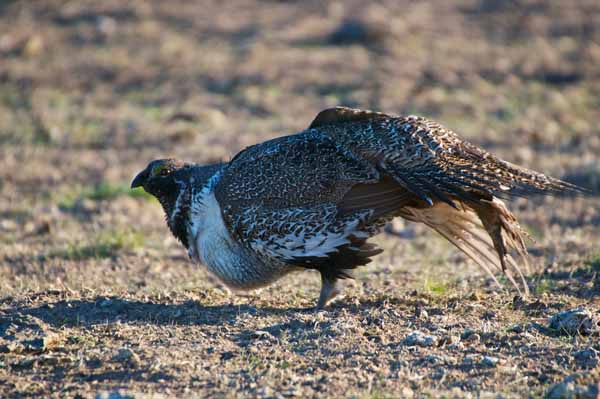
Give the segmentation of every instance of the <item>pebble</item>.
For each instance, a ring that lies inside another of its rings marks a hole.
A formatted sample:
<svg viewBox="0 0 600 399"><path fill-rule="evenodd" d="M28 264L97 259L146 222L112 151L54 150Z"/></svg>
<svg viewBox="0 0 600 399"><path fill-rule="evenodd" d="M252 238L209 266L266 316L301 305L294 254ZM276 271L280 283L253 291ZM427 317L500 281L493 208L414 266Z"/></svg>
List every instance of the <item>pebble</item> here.
<svg viewBox="0 0 600 399"><path fill-rule="evenodd" d="M453 365L457 363L457 359L451 356L442 355L430 354L425 357L424 360L429 363L436 365Z"/></svg>
<svg viewBox="0 0 600 399"><path fill-rule="evenodd" d="M388 34L383 25L370 22L365 20L351 19L346 19L333 31L330 34L327 40L330 44L339 45L362 44L364 45L379 44L384 40Z"/></svg>
<svg viewBox="0 0 600 399"><path fill-rule="evenodd" d="M470 329L466 329L461 336L461 340L465 341L466 342L476 343L480 341L481 339L480 335L475 331Z"/></svg>
<svg viewBox="0 0 600 399"><path fill-rule="evenodd" d="M559 334L574 336L579 334L584 335L589 335L600 329L598 323L599 321L593 316L591 312L583 307L578 307L578 308L562 311L552 316L549 322L549 328L556 330Z"/></svg>
<svg viewBox="0 0 600 399"><path fill-rule="evenodd" d="M576 363L580 366L584 368L591 369L598 367L600 363L600 352L591 347L575 352L573 355Z"/></svg>
<svg viewBox="0 0 600 399"><path fill-rule="evenodd" d="M497 366L499 362L499 358L491 356L484 356L481 362L482 365L488 367L495 367Z"/></svg>
<svg viewBox="0 0 600 399"><path fill-rule="evenodd" d="M437 337L425 334L419 331L414 331L405 338L403 342L405 345L412 346L424 346L422 347L430 346L434 346L437 342Z"/></svg>
<svg viewBox="0 0 600 399"><path fill-rule="evenodd" d="M35 358L27 358L20 360L12 365L13 370L14 369L25 369L32 368L35 362Z"/></svg>
<svg viewBox="0 0 600 399"><path fill-rule="evenodd" d="M449 344L447 348L450 350L454 350L461 351L465 349L465 347L463 343L461 342L457 342L455 343Z"/></svg>
<svg viewBox="0 0 600 399"><path fill-rule="evenodd" d="M140 359L138 355L129 348L121 348L113 358L113 361L121 363L133 367L137 367L140 363Z"/></svg>
<svg viewBox="0 0 600 399"><path fill-rule="evenodd" d="M546 393L545 398L550 399L596 399L600 398L600 384L588 384L584 383L579 385L578 380L583 379L583 374L574 374L566 378L561 382L550 387Z"/></svg>

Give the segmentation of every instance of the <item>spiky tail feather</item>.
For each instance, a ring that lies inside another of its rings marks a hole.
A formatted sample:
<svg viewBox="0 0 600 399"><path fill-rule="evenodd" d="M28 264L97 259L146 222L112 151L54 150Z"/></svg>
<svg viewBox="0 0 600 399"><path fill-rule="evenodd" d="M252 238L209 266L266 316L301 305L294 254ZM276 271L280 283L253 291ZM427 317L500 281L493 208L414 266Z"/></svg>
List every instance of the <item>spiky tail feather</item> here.
<svg viewBox="0 0 600 399"><path fill-rule="evenodd" d="M528 234L520 227L513 214L509 211L501 200L495 198L491 201L482 201L474 204L460 203L457 209L445 203L440 202L429 208L403 208L402 216L410 220L423 223L435 230L468 256L490 275L497 285L501 286L491 270L495 268L502 271L521 294L528 295L529 289L520 267L507 252L512 249L523 259L528 272L527 253L525 242L525 238L529 238ZM513 271L520 277L521 284L517 283L513 276Z"/></svg>
<svg viewBox="0 0 600 399"><path fill-rule="evenodd" d="M591 194L588 189L543 174L502 160L497 159L495 162L496 171L501 170L510 174L511 178L505 184L510 187L508 194L514 196L526 196L534 194L545 195L582 195Z"/></svg>

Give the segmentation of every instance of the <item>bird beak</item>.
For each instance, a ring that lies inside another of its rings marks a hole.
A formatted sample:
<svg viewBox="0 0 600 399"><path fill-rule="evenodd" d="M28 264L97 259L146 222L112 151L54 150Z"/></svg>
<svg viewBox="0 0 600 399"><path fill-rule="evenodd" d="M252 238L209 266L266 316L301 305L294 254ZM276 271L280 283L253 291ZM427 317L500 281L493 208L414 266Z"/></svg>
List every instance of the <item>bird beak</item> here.
<svg viewBox="0 0 600 399"><path fill-rule="evenodd" d="M148 174L146 170L140 172L133 180L131 183L131 189L139 187L142 187L146 180L148 176Z"/></svg>

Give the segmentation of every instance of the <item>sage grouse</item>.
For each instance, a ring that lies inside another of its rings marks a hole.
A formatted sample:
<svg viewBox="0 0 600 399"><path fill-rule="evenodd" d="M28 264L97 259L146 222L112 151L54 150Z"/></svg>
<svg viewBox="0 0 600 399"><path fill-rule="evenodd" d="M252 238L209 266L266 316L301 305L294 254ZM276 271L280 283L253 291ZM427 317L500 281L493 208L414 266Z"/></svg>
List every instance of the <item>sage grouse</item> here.
<svg viewBox="0 0 600 399"><path fill-rule="evenodd" d="M322 285L317 307L324 307L339 291L336 282L350 276L350 270L368 263L383 250L367 242L394 217L400 216L411 221L422 222L442 235L491 274L491 268L499 268L517 285L510 270L522 275L517 264L507 253L511 249L526 256L525 233L502 200L512 197L580 190L576 186L506 162L462 139L452 131L436 123L418 116L398 117L370 111L338 107L322 111L307 129L297 134L278 138L248 147L226 163L201 166L172 159L154 160L134 178L131 187L142 187L159 200L166 214L168 228L187 249L191 259L204 264L227 286L235 290L252 289L267 285L293 270L316 269L321 273Z"/></svg>

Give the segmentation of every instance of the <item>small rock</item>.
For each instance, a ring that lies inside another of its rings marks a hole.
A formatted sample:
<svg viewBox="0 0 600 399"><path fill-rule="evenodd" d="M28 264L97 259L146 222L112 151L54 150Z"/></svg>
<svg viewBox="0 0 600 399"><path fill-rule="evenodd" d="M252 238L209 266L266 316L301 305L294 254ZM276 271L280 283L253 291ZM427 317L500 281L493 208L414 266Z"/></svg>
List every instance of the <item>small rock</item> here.
<svg viewBox="0 0 600 399"><path fill-rule="evenodd" d="M359 19L350 18L345 20L333 31L329 35L327 40L330 44L337 45L348 45L359 44L366 45L381 44L390 33L383 24L379 24L374 21L370 21Z"/></svg>
<svg viewBox="0 0 600 399"><path fill-rule="evenodd" d="M425 362L433 364L442 364L443 362L443 360L441 356L430 354L431 355L427 355L424 359Z"/></svg>
<svg viewBox="0 0 600 399"><path fill-rule="evenodd" d="M524 330L523 326L520 324L516 324L510 327L509 327L508 331L511 332L519 334L523 332Z"/></svg>
<svg viewBox="0 0 600 399"><path fill-rule="evenodd" d="M465 347L463 343L462 342L459 342L451 344L446 347L450 350L455 350L460 351L464 350Z"/></svg>
<svg viewBox="0 0 600 399"><path fill-rule="evenodd" d="M1 220L0 221L0 230L10 231L14 231L18 229L18 225L14 220L8 219L3 219Z"/></svg>
<svg viewBox="0 0 600 399"><path fill-rule="evenodd" d="M63 343L63 336L59 334L49 333L48 333L44 336L43 341L43 348L44 352L52 351L53 350L61 347Z"/></svg>
<svg viewBox="0 0 600 399"><path fill-rule="evenodd" d="M582 367L588 369L592 369L597 367L600 363L600 352L591 347L579 351L574 353L573 355L577 364Z"/></svg>
<svg viewBox="0 0 600 399"><path fill-rule="evenodd" d="M486 320L492 320L496 318L496 313L492 311L487 311L483 313L482 318Z"/></svg>
<svg viewBox="0 0 600 399"><path fill-rule="evenodd" d="M451 365L456 364L457 360L453 357L444 355L439 355L431 354L427 356L423 359L428 363L429 363L437 365Z"/></svg>
<svg viewBox="0 0 600 399"><path fill-rule="evenodd" d="M459 343L460 343L460 337L456 335L445 335L441 340L441 344L446 345L453 345Z"/></svg>
<svg viewBox="0 0 600 399"><path fill-rule="evenodd" d="M468 342L475 343L479 342L481 340L481 336L475 331L470 329L466 329L461 336L461 340Z"/></svg>
<svg viewBox="0 0 600 399"><path fill-rule="evenodd" d="M17 362L12 364L12 368L16 370L27 369L32 368L35 362L35 358L27 358L20 360Z"/></svg>
<svg viewBox="0 0 600 399"><path fill-rule="evenodd" d="M25 350L25 346L20 342L12 342L6 345L6 347L7 351L10 352L20 354L18 353L23 353Z"/></svg>
<svg viewBox="0 0 600 399"><path fill-rule="evenodd" d="M55 356L49 355L43 355L38 358L39 363L43 365L52 366L58 364L59 360L59 358Z"/></svg>
<svg viewBox="0 0 600 399"><path fill-rule="evenodd" d="M412 346L434 346L437 342L437 337L425 334L419 331L414 331L405 338L403 342L405 345Z"/></svg>
<svg viewBox="0 0 600 399"><path fill-rule="evenodd" d="M481 361L481 365L488 367L495 367L497 366L499 362L499 358L491 356L484 356L482 360Z"/></svg>
<svg viewBox="0 0 600 399"><path fill-rule="evenodd" d="M96 399L134 399L134 396L124 393L122 393L118 391L115 391L111 392L107 392L101 393L96 396Z"/></svg>
<svg viewBox="0 0 600 399"><path fill-rule="evenodd" d="M567 377L560 383L554 385L549 388L545 395L546 399L598 399L600 396L600 384L596 382L589 384L585 375L577 373Z"/></svg>
<svg viewBox="0 0 600 399"><path fill-rule="evenodd" d="M429 317L428 312L424 309L420 307L417 307L415 310L415 317L421 320L427 320Z"/></svg>
<svg viewBox="0 0 600 399"><path fill-rule="evenodd" d="M41 353L44 349L44 339L40 338L35 338L37 339L34 339L23 341L24 349L26 352L33 353Z"/></svg>
<svg viewBox="0 0 600 399"><path fill-rule="evenodd" d="M257 392L257 396L260 397L272 397L273 395L273 389L268 386L264 386L260 388L259 388Z"/></svg>
<svg viewBox="0 0 600 399"><path fill-rule="evenodd" d="M574 336L579 334L584 335L588 335L599 329L598 320L594 317L590 311L582 307L578 307L578 308L562 311L552 317L549 322L549 328L553 329L562 334Z"/></svg>
<svg viewBox="0 0 600 399"><path fill-rule="evenodd" d="M269 339L274 338L269 332L260 330L257 330L252 333L252 338L261 340L265 340Z"/></svg>
<svg viewBox="0 0 600 399"><path fill-rule="evenodd" d="M401 391L401 397L409 399L414 397L414 391L411 389L407 387L404 387Z"/></svg>
<svg viewBox="0 0 600 399"><path fill-rule="evenodd" d="M140 363L140 359L138 355L129 348L121 348L118 352L113 358L113 361L121 363L131 367L137 367Z"/></svg>
<svg viewBox="0 0 600 399"><path fill-rule="evenodd" d="M476 354L471 354L464 357L462 364L464 366L471 367L476 364L480 362L481 356Z"/></svg>
<svg viewBox="0 0 600 399"><path fill-rule="evenodd" d="M92 368L93 369L101 367L103 363L102 364L102 360L97 357L93 357L85 359L85 364L88 368Z"/></svg>

